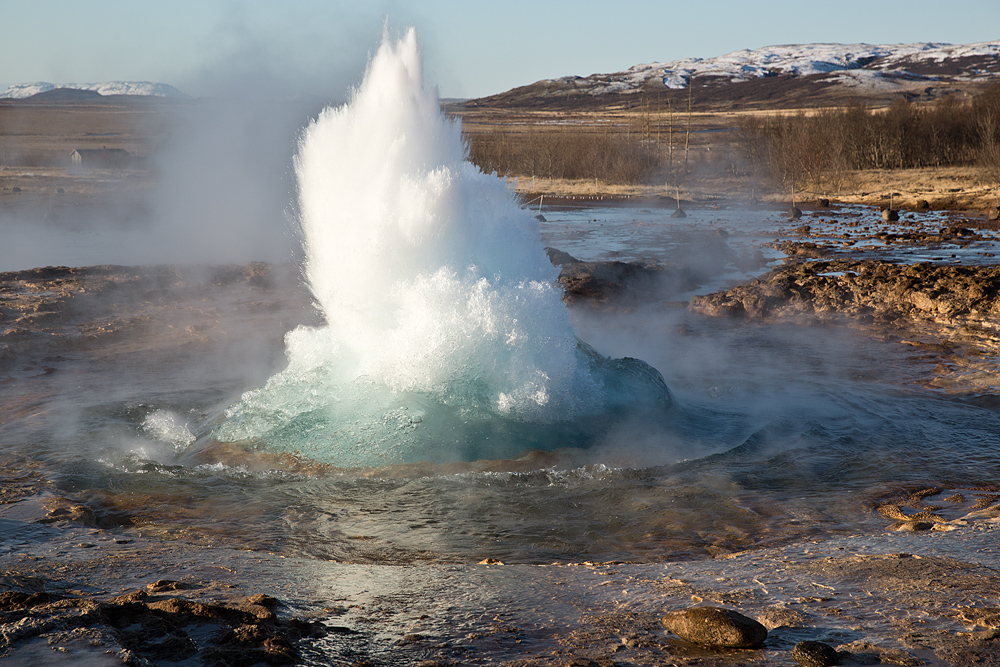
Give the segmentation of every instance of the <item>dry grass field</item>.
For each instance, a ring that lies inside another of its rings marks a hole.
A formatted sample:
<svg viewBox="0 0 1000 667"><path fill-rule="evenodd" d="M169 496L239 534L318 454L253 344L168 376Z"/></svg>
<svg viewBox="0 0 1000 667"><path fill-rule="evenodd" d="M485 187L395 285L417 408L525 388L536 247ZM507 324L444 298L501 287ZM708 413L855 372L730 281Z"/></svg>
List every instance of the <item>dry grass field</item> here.
<svg viewBox="0 0 1000 667"><path fill-rule="evenodd" d="M905 206L924 199L934 208L976 210L996 206L1000 198L1000 182L972 164L936 168L845 170L798 181L794 186L777 186L748 169L740 149L741 129L752 120L821 114L819 109L740 110L716 105L688 110L686 97L666 101L650 96L623 104L574 108L509 108L455 104L444 104L445 112L461 121L475 162L509 177L527 200L541 195L586 197L624 195L706 202L759 200L780 203L820 198L879 205L890 199ZM100 197L112 193L139 192L156 182L155 156L196 102L143 98L110 98L84 102L0 102L0 215L11 206L56 198L64 205L71 205L75 198ZM130 153L127 167L75 169L68 157L74 149L120 148ZM501 145L514 152L520 162L511 169L482 157Z"/></svg>
<svg viewBox="0 0 1000 667"><path fill-rule="evenodd" d="M67 165L70 151L75 149L122 148L134 155L147 155L164 129L171 105L160 101L153 102L137 98L114 102L68 103L35 103L4 100L0 105L0 165L41 166Z"/></svg>
<svg viewBox="0 0 1000 667"><path fill-rule="evenodd" d="M149 185L153 178L147 159L164 136L171 121L178 111L177 104L136 98L110 102L32 104L28 102L0 101L0 204L11 206L29 205L34 202L57 198L65 203L119 191L142 189ZM69 156L75 149L125 149L131 158L126 167L76 169Z"/></svg>
<svg viewBox="0 0 1000 667"><path fill-rule="evenodd" d="M651 104L585 109L515 109L451 106L446 109L461 120L474 154L477 143L505 142L537 147L552 144L571 146L610 138L617 143L645 147L660 157L657 165L633 180L599 176L569 177L534 172L521 166L506 172L527 199L547 194L586 197L606 195L679 198L693 201L756 200L779 203L816 198L881 205L891 200L906 207L925 199L935 209L978 210L996 206L1000 198L1000 179L972 163L937 167L881 169L838 169L837 173L797 179L794 185L778 185L749 168L741 144L743 127L777 118L809 118L838 108L720 110L702 111Z"/></svg>

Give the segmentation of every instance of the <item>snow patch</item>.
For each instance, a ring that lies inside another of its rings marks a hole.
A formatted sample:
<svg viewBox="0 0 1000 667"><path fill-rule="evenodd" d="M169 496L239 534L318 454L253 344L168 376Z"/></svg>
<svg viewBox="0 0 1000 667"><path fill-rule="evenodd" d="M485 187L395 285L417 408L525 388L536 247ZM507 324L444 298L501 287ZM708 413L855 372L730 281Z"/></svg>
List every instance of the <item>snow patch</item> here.
<svg viewBox="0 0 1000 667"><path fill-rule="evenodd" d="M692 78L721 77L736 82L780 75L806 76L824 74L867 72L859 75L847 74L842 78L854 85L892 85L892 77L916 78L904 68L923 61L937 62L972 57L987 57L1000 58L1000 41L963 45L921 43L886 45L820 43L816 44L771 46L757 49L744 49L713 58L692 58L668 62L658 62L636 65L623 72L591 75L587 77L573 76L562 77L551 81L593 95L615 92L637 92L649 81L659 82L671 89L682 89L688 86Z"/></svg>

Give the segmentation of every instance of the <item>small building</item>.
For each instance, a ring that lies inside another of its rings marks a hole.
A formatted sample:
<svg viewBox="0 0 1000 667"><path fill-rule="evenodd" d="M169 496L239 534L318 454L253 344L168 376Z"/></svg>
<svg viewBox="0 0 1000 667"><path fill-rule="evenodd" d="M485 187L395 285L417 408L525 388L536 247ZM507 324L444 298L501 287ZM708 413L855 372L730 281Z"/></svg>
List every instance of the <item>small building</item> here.
<svg viewBox="0 0 1000 667"><path fill-rule="evenodd" d="M79 167L105 169L124 168L129 166L130 156L126 149L116 148L103 148L99 149L78 149L71 152L70 159L73 166Z"/></svg>

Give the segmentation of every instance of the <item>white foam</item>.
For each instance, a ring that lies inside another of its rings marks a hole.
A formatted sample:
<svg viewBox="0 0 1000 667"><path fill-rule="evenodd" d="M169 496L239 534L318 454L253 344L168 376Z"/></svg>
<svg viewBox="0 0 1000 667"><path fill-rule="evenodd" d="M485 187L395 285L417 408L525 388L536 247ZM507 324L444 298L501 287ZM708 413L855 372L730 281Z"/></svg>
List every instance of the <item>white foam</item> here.
<svg viewBox="0 0 1000 667"><path fill-rule="evenodd" d="M183 451L196 441L196 437L190 430L186 421L172 412L164 410L157 410L147 415L142 426L144 432L155 440L172 446L177 453Z"/></svg>
<svg viewBox="0 0 1000 667"><path fill-rule="evenodd" d="M424 88L415 31L410 29L399 42L384 42L370 65L364 81L348 105L325 111L304 133L296 163L308 280L328 322L332 340L319 342L336 351L339 380L350 381L362 376L397 391L417 391L446 396L474 376L489 388L493 406L503 412L538 419L557 408L565 419L575 411L577 370L575 336L555 282L558 273L544 254L535 220L519 208L504 180L480 172L466 157L459 125L442 116L436 94ZM315 357L315 349L296 353Z"/></svg>
<svg viewBox="0 0 1000 667"><path fill-rule="evenodd" d="M350 104L325 110L303 133L295 163L308 282L328 325L294 330L285 337L289 367L231 409L219 437L245 439L289 429L296 438L326 439L389 452L415 424L426 428L423 415L444 406L454 414L497 415L507 419L544 423L565 421L603 406L603 389L578 351L576 337L556 282L558 271L545 256L534 217L520 208L505 180L482 172L467 160L459 124L442 116L436 92L424 88L416 34L411 28L399 41L383 40Z"/></svg>

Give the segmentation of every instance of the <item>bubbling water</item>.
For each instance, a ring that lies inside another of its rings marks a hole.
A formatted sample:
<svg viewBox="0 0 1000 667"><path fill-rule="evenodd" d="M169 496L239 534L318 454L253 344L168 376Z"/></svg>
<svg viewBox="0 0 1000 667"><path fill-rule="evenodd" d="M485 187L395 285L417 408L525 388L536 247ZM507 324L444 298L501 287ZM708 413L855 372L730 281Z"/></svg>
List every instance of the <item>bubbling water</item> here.
<svg viewBox="0 0 1000 667"><path fill-rule="evenodd" d="M436 93L424 88L416 33L411 27L398 42L385 38L348 105L324 110L304 131L295 163L305 255L305 275L327 325L297 328L286 336L288 367L227 411L227 419L215 434L219 439L253 441L343 464L364 465L414 459L509 455L525 448L581 444L594 429L593 418L639 401L663 408L670 396L658 372L635 360L607 360L577 340L556 282L558 271L547 259L533 217L519 207L505 180L485 173L467 161L460 126L442 115Z"/></svg>

